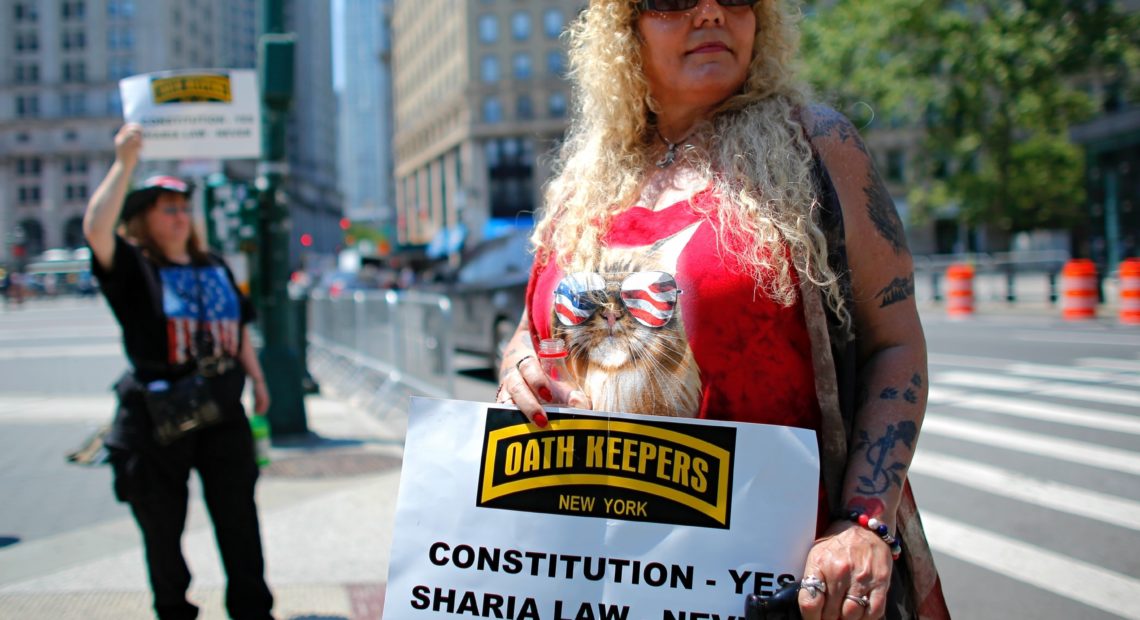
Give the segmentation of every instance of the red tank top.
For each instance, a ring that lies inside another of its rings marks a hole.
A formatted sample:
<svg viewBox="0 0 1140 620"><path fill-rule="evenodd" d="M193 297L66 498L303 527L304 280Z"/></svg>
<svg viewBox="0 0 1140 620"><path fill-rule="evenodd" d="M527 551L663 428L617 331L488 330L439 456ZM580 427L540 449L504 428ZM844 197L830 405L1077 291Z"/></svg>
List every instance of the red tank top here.
<svg viewBox="0 0 1140 620"><path fill-rule="evenodd" d="M607 252L642 248L642 252L665 239L676 236L683 243L661 271L673 268L676 285L683 293L674 296L692 355L699 370L700 394L696 417L790 426L819 430L821 417L815 391L810 342L800 302L785 308L757 289L749 276L736 267L728 255L719 251L714 226L692 205L718 199L708 190L657 212L636 206L617 216L604 240ZM564 275L552 257L543 267L535 263L527 293L533 338L549 338L555 321L555 296Z"/></svg>

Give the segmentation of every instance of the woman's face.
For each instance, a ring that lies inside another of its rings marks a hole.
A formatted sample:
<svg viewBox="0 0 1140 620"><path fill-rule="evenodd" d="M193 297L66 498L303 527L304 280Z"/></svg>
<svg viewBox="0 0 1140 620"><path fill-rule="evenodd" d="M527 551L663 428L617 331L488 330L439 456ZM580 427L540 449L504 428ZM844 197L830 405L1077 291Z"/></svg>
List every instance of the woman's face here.
<svg viewBox="0 0 1140 620"><path fill-rule="evenodd" d="M715 106L735 93L746 81L755 38L756 18L751 6L722 6L715 0L700 0L694 8L677 12L642 11L637 17L637 26L642 42L642 59L651 94L667 114L671 106Z"/></svg>
<svg viewBox="0 0 1140 620"><path fill-rule="evenodd" d="M190 235L192 222L191 213L191 206L183 194L168 192L159 193L156 203L144 214L147 229L151 237L159 247L182 247L188 242Z"/></svg>

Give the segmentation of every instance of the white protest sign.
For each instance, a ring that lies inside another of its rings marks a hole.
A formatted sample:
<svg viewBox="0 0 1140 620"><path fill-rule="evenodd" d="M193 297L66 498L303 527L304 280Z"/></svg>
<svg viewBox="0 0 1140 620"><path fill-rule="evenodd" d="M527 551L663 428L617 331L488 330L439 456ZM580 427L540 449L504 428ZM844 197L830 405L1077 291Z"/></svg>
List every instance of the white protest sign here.
<svg viewBox="0 0 1140 620"><path fill-rule="evenodd" d="M819 474L815 433L795 428L553 409L548 430L527 423L517 410L479 403L412 398L384 608L384 619L478 617L518 620L691 620L742 617L746 593L769 595L785 583L799 580L816 528Z"/></svg>
<svg viewBox="0 0 1140 620"><path fill-rule="evenodd" d="M261 117L255 70L212 69L159 72L132 76L119 81L124 120L143 125L143 159L228 159L259 158L261 151Z"/></svg>

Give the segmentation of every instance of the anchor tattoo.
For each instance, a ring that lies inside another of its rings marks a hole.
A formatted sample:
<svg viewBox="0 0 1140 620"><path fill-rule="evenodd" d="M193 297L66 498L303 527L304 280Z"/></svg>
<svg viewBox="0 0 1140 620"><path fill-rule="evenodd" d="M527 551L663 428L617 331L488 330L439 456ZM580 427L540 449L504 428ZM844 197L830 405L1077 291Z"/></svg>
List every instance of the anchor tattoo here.
<svg viewBox="0 0 1140 620"><path fill-rule="evenodd" d="M866 431L860 431L860 440L855 449L866 449L866 462L872 466L871 476L859 476L860 486L856 489L860 493L875 495L884 493L893 485L902 486L906 468L905 463L899 462L887 465L886 460L893 448L901 441L908 448L913 449L913 445L918 433L916 424L911 421L902 421L897 425L888 425L885 435L877 440L872 441Z"/></svg>

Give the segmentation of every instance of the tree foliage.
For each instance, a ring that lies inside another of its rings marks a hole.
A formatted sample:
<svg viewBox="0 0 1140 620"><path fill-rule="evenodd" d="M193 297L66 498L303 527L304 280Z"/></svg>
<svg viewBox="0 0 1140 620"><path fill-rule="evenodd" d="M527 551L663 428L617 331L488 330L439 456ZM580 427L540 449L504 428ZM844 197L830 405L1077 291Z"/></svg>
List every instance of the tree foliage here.
<svg viewBox="0 0 1140 620"><path fill-rule="evenodd" d="M909 201L919 219L948 206L956 206L960 218L968 224L985 223L1012 231L1069 225L1081 215L1084 199L1084 155L1068 138L1069 126L1092 117L1100 103L1079 86L1083 81L1096 79L1114 88L1132 88L1140 61L1140 14L1123 12L1116 3L1106 0L823 0L809 2L803 44L807 77L821 97L871 132L882 127L919 130L923 153L911 167Z"/></svg>

